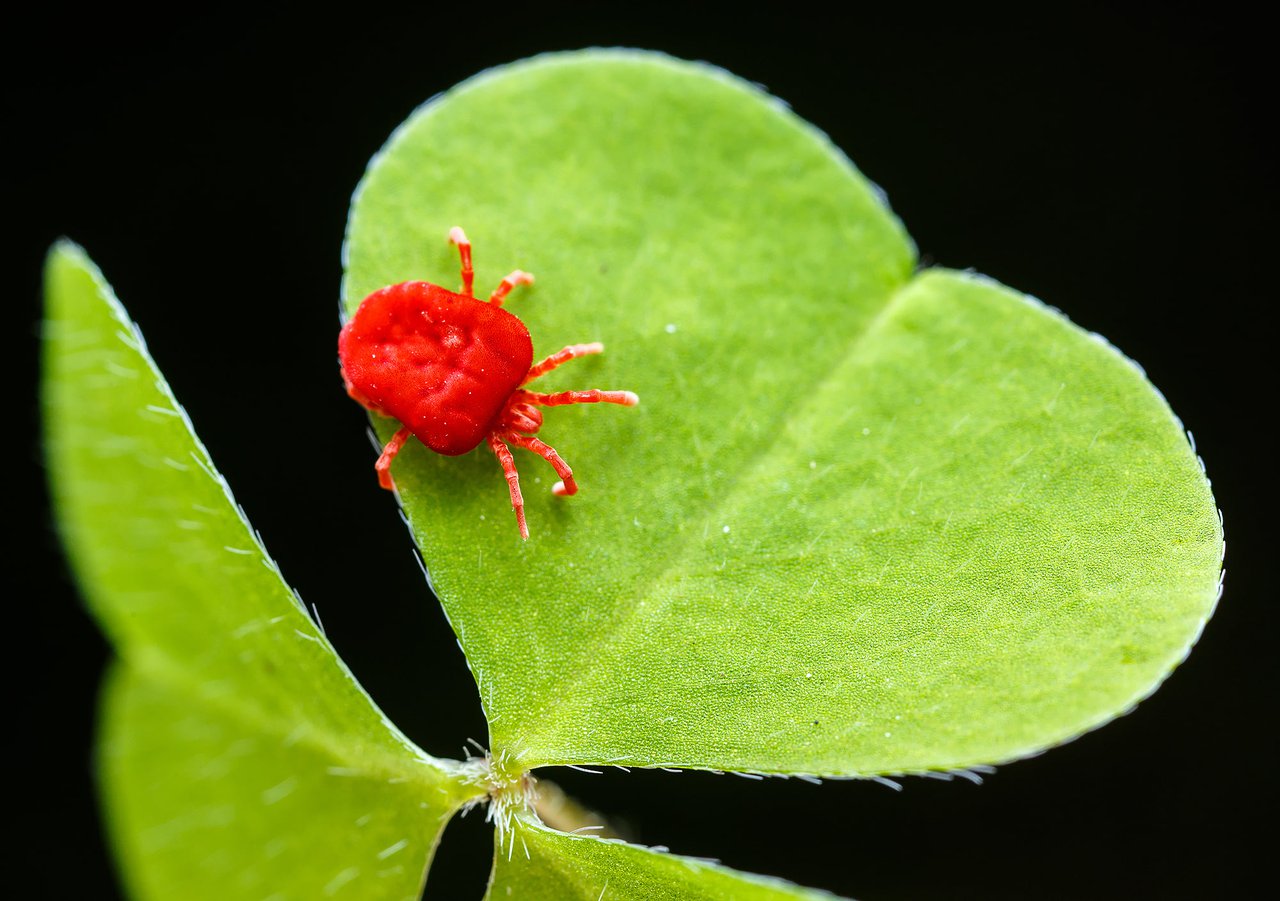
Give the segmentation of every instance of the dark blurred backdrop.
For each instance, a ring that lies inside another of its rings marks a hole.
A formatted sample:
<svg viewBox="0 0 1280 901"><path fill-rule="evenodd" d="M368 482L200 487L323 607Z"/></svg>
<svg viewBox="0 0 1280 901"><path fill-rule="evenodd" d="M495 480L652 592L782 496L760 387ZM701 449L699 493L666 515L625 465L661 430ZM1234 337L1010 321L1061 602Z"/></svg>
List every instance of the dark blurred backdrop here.
<svg viewBox="0 0 1280 901"><path fill-rule="evenodd" d="M109 4L86 16L66 7L6 22L3 91L6 291L18 360L6 442L27 541L10 546L10 696L19 700L10 819L30 841L8 868L30 897L113 897L118 891L94 803L90 752L97 680L109 651L80 606L56 543L43 487L34 378L41 254L59 234L83 243L124 300L223 473L290 581L320 609L330 637L380 705L431 754L460 756L464 738L486 735L474 688L448 626L424 585L390 496L374 487L364 413L342 394L335 361L340 250L348 199L370 156L417 104L481 69L546 50L625 44L710 61L765 86L826 132L885 190L929 262L976 269L1054 304L1140 362L1196 437L1225 515L1229 548L1225 598L1195 652L1156 695L1120 721L1038 758L1003 767L982 786L908 779L900 794L870 783L759 783L701 774L563 772L555 778L590 804L627 820L641 841L873 901L915 898L1219 897L1244 893L1261 864L1251 817L1268 814L1274 588L1266 549L1274 535L1258 479L1275 452L1267 450L1260 321L1273 305L1275 159L1261 132L1276 114L1261 26L1221 7L1075 5L1000 16L912 7L890 16L849 9L836 20L791 3L756 12L689 5L629 12L586 4L537 4L518 12L455 2L398 14L362 3L341 19L312 9L132 15ZM427 897L479 899L489 867L488 829L474 816L448 829Z"/></svg>

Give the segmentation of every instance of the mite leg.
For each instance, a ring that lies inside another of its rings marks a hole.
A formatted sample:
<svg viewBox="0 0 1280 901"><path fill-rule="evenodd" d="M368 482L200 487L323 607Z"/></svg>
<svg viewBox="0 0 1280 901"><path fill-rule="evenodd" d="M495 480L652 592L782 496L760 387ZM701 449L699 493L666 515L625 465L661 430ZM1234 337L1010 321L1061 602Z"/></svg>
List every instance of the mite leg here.
<svg viewBox="0 0 1280 901"><path fill-rule="evenodd" d="M390 472L391 464L411 434L410 428L406 426L397 431L391 439L385 446L375 466L380 486L388 490L395 490L395 484Z"/></svg>
<svg viewBox="0 0 1280 901"><path fill-rule="evenodd" d="M507 446L497 434L489 434L488 443L501 465L509 485L511 502L517 519L518 528L522 539L528 540L529 533L525 517L523 501L519 485L519 479L513 456Z"/></svg>
<svg viewBox="0 0 1280 901"><path fill-rule="evenodd" d="M376 412L380 412L375 404L366 397L348 378L344 370L342 374L344 385L349 397L367 409Z"/></svg>
<svg viewBox="0 0 1280 901"><path fill-rule="evenodd" d="M541 406L554 406L584 403L610 403L633 407L640 401L634 392L628 391L589 389L591 390L567 391L549 394L526 391L521 392L521 399L526 402Z"/></svg>
<svg viewBox="0 0 1280 901"><path fill-rule="evenodd" d="M568 346L533 366L521 384L526 384L557 368L570 360L583 356L602 353L604 349L603 343L597 342Z"/></svg>
<svg viewBox="0 0 1280 901"><path fill-rule="evenodd" d="M504 278L490 296L489 303L501 307L508 294L517 286L521 284L529 285L534 283L534 278L532 274L519 270L515 270Z"/></svg>
<svg viewBox="0 0 1280 901"><path fill-rule="evenodd" d="M553 486L552 492L558 496L569 496L577 493L578 487L574 479L572 470L554 449L538 438L511 433L503 436L513 444L531 451L542 457L550 463L562 480Z"/></svg>
<svg viewBox="0 0 1280 901"><path fill-rule="evenodd" d="M453 227L449 233L449 241L458 247L461 261L462 295L474 298L474 272L472 264L471 244L461 227Z"/></svg>

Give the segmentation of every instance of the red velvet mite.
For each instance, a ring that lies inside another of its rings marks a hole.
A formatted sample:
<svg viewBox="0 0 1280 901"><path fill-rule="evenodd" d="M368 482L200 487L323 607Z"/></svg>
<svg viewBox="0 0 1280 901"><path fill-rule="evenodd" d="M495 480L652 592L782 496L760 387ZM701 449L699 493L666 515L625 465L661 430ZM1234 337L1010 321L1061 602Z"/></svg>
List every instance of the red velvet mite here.
<svg viewBox="0 0 1280 901"><path fill-rule="evenodd" d="M553 448L534 436L544 421L539 407L604 402L634 407L639 399L630 391L583 390L548 394L525 390L524 386L572 359L604 351L601 342L570 345L532 366L533 347L526 325L501 306L513 287L533 283L533 275L517 270L505 277L486 302L474 298L471 244L460 227L449 232L449 240L458 247L461 260L462 294L422 281L407 281L370 293L342 329L337 344L346 393L370 411L397 419L403 424L383 450L375 466L381 487L394 490L390 465L411 434L432 450L448 456L462 455L486 441L504 470L521 537L529 538L517 470L509 445L527 449L546 459L562 479L551 488L555 495L570 496L579 490L571 469Z"/></svg>

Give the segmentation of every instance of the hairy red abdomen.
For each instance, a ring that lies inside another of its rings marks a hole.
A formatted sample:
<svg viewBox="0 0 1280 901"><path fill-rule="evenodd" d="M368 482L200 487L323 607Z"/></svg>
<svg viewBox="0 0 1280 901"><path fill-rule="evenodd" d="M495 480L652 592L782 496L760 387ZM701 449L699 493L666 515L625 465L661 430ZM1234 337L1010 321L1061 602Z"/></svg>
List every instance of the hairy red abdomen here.
<svg viewBox="0 0 1280 901"><path fill-rule="evenodd" d="M510 397L528 375L532 360L532 342L526 326L515 316L498 307L423 281L408 281L370 293L339 335L339 360L349 394L367 408L399 420L428 448L445 455L460 455L476 447L486 438Z"/></svg>

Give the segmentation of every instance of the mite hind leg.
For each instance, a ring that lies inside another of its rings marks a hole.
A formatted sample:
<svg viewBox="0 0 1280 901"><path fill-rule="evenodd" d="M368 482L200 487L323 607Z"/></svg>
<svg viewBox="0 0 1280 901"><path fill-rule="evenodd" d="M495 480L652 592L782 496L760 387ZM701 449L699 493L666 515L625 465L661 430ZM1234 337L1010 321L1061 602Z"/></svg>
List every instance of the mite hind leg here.
<svg viewBox="0 0 1280 901"><path fill-rule="evenodd" d="M391 439L385 446L375 466L380 486L388 490L395 490L395 484L390 472L391 464L402 448L412 433L410 428L406 426L397 431Z"/></svg>
<svg viewBox="0 0 1280 901"><path fill-rule="evenodd" d="M488 444L500 463L508 482L511 502L516 516L518 528L522 539L528 540L529 533L525 517L524 506L519 484L519 479L513 455L507 446L497 434L491 434L488 439Z"/></svg>
<svg viewBox="0 0 1280 901"><path fill-rule="evenodd" d="M522 400L538 406L555 406L585 403L610 403L627 406L636 406L639 401L638 395L630 391L589 389L590 390L566 391L548 394L528 391L522 391Z"/></svg>
<svg viewBox="0 0 1280 901"><path fill-rule="evenodd" d="M537 454L549 462L560 477L562 481L556 483L552 488L552 492L558 496L570 496L577 493L579 487L574 479L572 470L555 449L535 437L512 433L504 436L511 443Z"/></svg>

